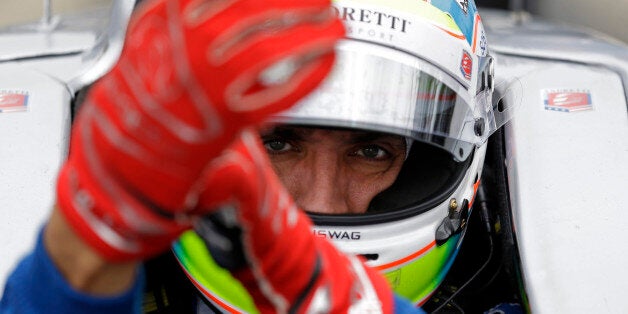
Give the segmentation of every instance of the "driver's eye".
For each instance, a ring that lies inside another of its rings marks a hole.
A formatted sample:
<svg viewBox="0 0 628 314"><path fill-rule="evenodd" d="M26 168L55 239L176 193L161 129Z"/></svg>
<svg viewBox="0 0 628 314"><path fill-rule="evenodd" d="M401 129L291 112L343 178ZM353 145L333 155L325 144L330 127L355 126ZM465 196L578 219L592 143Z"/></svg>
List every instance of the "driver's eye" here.
<svg viewBox="0 0 628 314"><path fill-rule="evenodd" d="M360 156L370 159L381 159L386 157L390 154L387 151L380 147L376 145L371 145L363 148L357 151L357 155Z"/></svg>
<svg viewBox="0 0 628 314"><path fill-rule="evenodd" d="M292 145L285 141L277 139L272 139L264 142L264 145L266 149L270 152L284 152L289 150L292 149Z"/></svg>

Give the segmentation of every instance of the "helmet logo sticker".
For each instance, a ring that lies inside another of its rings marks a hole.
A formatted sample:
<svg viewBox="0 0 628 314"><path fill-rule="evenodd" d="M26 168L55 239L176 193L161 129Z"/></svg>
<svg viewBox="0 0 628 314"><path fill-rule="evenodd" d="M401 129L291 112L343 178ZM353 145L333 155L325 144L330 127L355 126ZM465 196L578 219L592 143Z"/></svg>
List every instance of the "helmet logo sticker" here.
<svg viewBox="0 0 628 314"><path fill-rule="evenodd" d="M411 24L411 21L405 19L394 15L367 9L336 5L332 7L334 14L345 22L345 26L347 34L356 37L388 43L394 41L394 35L406 33L408 28Z"/></svg>
<svg viewBox="0 0 628 314"><path fill-rule="evenodd" d="M468 14L468 9L469 5L468 0L457 0L458 5L459 5L464 13L464 14Z"/></svg>
<svg viewBox="0 0 628 314"><path fill-rule="evenodd" d="M487 45L488 47L486 36L480 15L476 13L475 15L474 22L473 36L472 45L472 52L481 56L486 56L488 53Z"/></svg>
<svg viewBox="0 0 628 314"><path fill-rule="evenodd" d="M313 234L317 237L327 238L333 240L360 240L362 234L358 231L332 230L323 230L319 229L317 230L312 230Z"/></svg>
<svg viewBox="0 0 628 314"><path fill-rule="evenodd" d="M404 33L406 32L408 26L411 22L403 18L382 12L360 8L333 6L332 9L337 17L345 21L359 22L365 24L375 25L389 30L393 30Z"/></svg>
<svg viewBox="0 0 628 314"><path fill-rule="evenodd" d="M545 110L565 112L592 110L593 108L590 91L585 89L549 89L547 90L542 90L543 101Z"/></svg>
<svg viewBox="0 0 628 314"><path fill-rule="evenodd" d="M465 79L470 80L471 78L472 69L473 63L471 56L466 50L463 50L463 52L460 65L460 70Z"/></svg>
<svg viewBox="0 0 628 314"><path fill-rule="evenodd" d="M28 92L20 91L0 90L0 113L7 112L16 112L25 111L29 108L27 107L28 101Z"/></svg>

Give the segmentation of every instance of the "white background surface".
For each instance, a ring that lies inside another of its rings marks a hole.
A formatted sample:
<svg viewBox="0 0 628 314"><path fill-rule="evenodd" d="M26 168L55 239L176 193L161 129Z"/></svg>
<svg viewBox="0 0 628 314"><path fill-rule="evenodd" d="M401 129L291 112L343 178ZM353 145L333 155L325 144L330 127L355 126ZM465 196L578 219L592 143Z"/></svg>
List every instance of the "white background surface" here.
<svg viewBox="0 0 628 314"><path fill-rule="evenodd" d="M21 22L37 21L41 18L43 10L43 4L44 0L0 0L0 27L15 24ZM74 12L99 6L109 6L113 0L52 0L52 5L53 13Z"/></svg>
<svg viewBox="0 0 628 314"><path fill-rule="evenodd" d="M628 43L628 18L628 0L598 0L594 1L584 0L527 0L530 12L544 17L553 22L559 22L587 26L612 36L623 41L624 43Z"/></svg>
<svg viewBox="0 0 628 314"><path fill-rule="evenodd" d="M595 1L581 0L527 0L527 5L532 13L542 16L554 22L560 22L587 26L607 34L628 43L628 23L625 19L628 15L628 0L599 0ZM41 15L44 0L1 0L0 5L0 27L12 24L20 20L38 20ZM86 7L97 5L108 5L112 0L52 0L54 12L76 11Z"/></svg>

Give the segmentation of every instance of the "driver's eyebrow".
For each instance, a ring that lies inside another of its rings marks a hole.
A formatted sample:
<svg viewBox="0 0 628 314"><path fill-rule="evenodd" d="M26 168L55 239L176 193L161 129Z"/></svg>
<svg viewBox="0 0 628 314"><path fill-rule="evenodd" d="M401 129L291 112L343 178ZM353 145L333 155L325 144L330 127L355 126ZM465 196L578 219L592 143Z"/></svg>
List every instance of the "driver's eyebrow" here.
<svg viewBox="0 0 628 314"><path fill-rule="evenodd" d="M303 130L292 127L284 127L278 126L273 128L266 132L263 132L261 135L262 138L268 138L276 136L276 137L280 137L287 140L302 140L304 137Z"/></svg>
<svg viewBox="0 0 628 314"><path fill-rule="evenodd" d="M382 133L374 132L356 132L351 138L350 142L354 144L383 140L388 142L392 145L397 146L401 149L405 149L405 141L402 136Z"/></svg>

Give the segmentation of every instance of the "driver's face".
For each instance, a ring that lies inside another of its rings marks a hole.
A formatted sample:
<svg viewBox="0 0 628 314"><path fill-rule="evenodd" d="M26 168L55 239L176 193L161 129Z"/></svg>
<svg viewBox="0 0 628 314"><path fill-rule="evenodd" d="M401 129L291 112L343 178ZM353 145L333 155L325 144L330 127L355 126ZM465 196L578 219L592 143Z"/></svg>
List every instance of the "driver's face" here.
<svg viewBox="0 0 628 314"><path fill-rule="evenodd" d="M332 214L355 213L365 213L372 198L390 186L395 180L405 159L406 145L404 137L370 132L285 126L280 126L262 133L262 140L276 172L301 209L311 212Z"/></svg>

